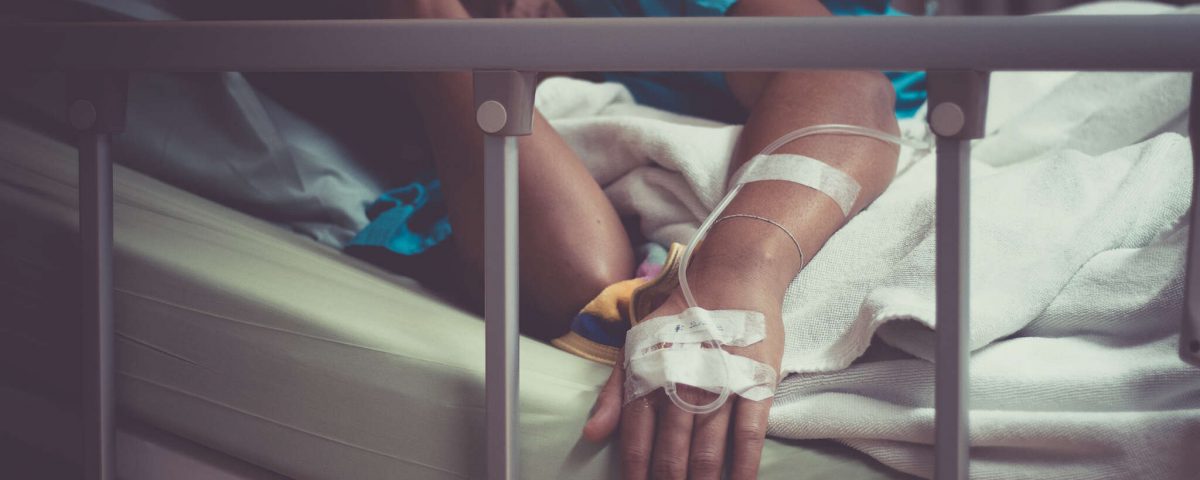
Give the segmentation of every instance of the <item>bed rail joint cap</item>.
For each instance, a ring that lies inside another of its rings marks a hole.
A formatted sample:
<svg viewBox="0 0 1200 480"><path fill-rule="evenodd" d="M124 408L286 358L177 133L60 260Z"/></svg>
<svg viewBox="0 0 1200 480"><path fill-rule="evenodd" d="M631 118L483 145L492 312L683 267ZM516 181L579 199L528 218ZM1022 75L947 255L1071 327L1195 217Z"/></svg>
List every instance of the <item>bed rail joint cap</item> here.
<svg viewBox="0 0 1200 480"><path fill-rule="evenodd" d="M477 125L487 134L507 136L523 136L532 134L533 104L537 78L536 72L521 72L510 70L480 70L474 72L474 102Z"/></svg>
<svg viewBox="0 0 1200 480"><path fill-rule="evenodd" d="M125 129L128 75L123 72L81 72L69 74L67 84L67 120L71 127L81 132L108 134L120 133Z"/></svg>
<svg viewBox="0 0 1200 480"><path fill-rule="evenodd" d="M989 72L969 70L952 70L936 71L928 72L929 111L928 122L934 133L944 138L966 140L982 138L985 134L985 124L989 86Z"/></svg>

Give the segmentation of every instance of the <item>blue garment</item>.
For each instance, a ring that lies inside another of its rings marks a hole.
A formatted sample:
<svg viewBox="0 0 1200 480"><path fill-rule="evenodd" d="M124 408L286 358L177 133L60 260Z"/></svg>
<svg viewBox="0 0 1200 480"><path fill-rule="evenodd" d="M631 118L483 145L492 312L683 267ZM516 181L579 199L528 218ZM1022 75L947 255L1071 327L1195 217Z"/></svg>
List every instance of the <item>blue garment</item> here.
<svg viewBox="0 0 1200 480"><path fill-rule="evenodd" d="M603 80L625 84L639 103L678 113L706 118L727 123L744 123L748 113L736 100L720 72L616 72L603 74ZM565 6L573 16L599 17L646 17L723 16L738 0L565 0ZM896 113L899 118L911 118L924 102L926 97L924 72L885 72L896 92ZM822 0L823 4L836 16L899 16L904 14L891 7L889 0Z"/></svg>
<svg viewBox="0 0 1200 480"><path fill-rule="evenodd" d="M414 182L386 192L366 210L371 222L351 240L347 247L383 247L393 252L407 256L418 255L437 245L450 236L451 230L439 179L429 179Z"/></svg>

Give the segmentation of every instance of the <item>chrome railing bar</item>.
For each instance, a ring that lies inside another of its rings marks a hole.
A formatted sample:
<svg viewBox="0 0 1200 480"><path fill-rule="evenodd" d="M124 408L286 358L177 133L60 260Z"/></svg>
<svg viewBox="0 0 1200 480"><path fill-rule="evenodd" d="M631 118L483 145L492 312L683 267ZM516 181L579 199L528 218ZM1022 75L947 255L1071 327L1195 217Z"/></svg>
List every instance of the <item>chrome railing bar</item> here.
<svg viewBox="0 0 1200 480"><path fill-rule="evenodd" d="M82 362L80 371L82 379L81 399L82 463L84 478L88 480L115 480L115 428L116 416L114 321L113 310L113 262L112 257L113 235L113 161L110 154L112 136L124 129L126 78L124 74L104 73L73 74L68 80L68 122L78 133L78 201L79 235L81 251L80 288Z"/></svg>
<svg viewBox="0 0 1200 480"><path fill-rule="evenodd" d="M484 215L485 231L484 306L486 346L485 350L486 460L488 478L494 480L516 480L522 478L519 473L519 317L519 258L518 159L517 136L532 134L533 104L536 74L529 72L503 71L476 71L474 75L474 93L477 125L484 133Z"/></svg>
<svg viewBox="0 0 1200 480"><path fill-rule="evenodd" d="M1200 236L1197 231L1200 227L1200 201L1200 126L1200 71L1192 73L1190 105L1188 128L1191 145L1193 169L1193 186L1190 216L1187 263L1185 274L1185 302L1179 344L1180 357L1194 365L1200 366Z"/></svg>
<svg viewBox="0 0 1200 480"><path fill-rule="evenodd" d="M969 237L970 195L970 140L984 136L989 74L977 71L931 71L928 75L929 107L928 123L937 136L936 195L936 321L935 396L935 453L934 478L941 480L969 478L970 443L969 434Z"/></svg>
<svg viewBox="0 0 1200 480"><path fill-rule="evenodd" d="M66 70L89 69L124 71L418 71L500 69L523 71L722 71L810 69L928 70L1118 70L1191 71L1200 68L1200 15L1113 16L813 18L809 17L740 18L395 20L129 22L125 23L11 24L0 26L0 59L7 68Z"/></svg>

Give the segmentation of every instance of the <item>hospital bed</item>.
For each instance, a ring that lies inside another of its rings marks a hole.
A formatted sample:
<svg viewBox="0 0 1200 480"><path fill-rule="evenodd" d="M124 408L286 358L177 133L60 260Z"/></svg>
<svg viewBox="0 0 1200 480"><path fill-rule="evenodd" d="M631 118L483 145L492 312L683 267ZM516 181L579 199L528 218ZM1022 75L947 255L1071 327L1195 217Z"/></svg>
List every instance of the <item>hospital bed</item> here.
<svg viewBox="0 0 1200 480"><path fill-rule="evenodd" d="M516 336L513 268L515 261L512 136L526 133L533 84L527 72L629 70L773 70L795 68L931 69L931 125L938 136L938 359L938 478L966 477L965 367L966 300L967 143L981 134L989 70L1200 70L1200 19L1184 17L894 19L795 19L340 22L255 22L6 26L0 32L5 44L32 47L2 50L6 63L24 68L70 71L74 79L68 118L79 131L79 172L74 171L70 148L9 124L4 131L4 145L30 145L4 160L4 202L33 217L51 219L59 229L70 230L78 211L84 243L85 364L94 367L85 378L86 468L91 478L112 478L120 452L114 453L117 390L123 411L148 424L279 474L301 478L439 478L446 477L601 478L609 476L614 460L608 448L578 442L577 433L605 369ZM489 242L486 326L411 285L250 218L120 168L111 178L108 137L120 131L125 71L412 71L476 69L480 126L488 135ZM826 445L771 442L764 455L764 477L861 478L895 476L863 458ZM1196 359L1193 316L1185 319L1180 355ZM436 41L441 50L350 47ZM639 56L627 56L612 43L642 46ZM1192 104L1192 141L1196 142L1197 108ZM522 354L519 402L515 359ZM120 266L113 275L111 250Z"/></svg>
<svg viewBox="0 0 1200 480"><path fill-rule="evenodd" d="M446 478L483 476L481 431L483 422L483 325L477 318L440 301L416 285L285 230L119 166L114 179L115 260L119 266L114 277L120 407L141 422L292 478ZM608 478L615 459L608 448L581 441L577 434L608 369L537 342L523 341L521 447L528 453L523 472L529 478ZM3 225L23 228L16 236L39 239L42 246L68 243L76 216L76 164L72 147L11 123L0 126L0 143L9 146L0 156L0 201L4 206ZM811 447L772 441L765 455L764 478L789 478L790 465L809 464L815 477L889 478L885 469L819 443ZM44 253L29 245L21 249L30 264Z"/></svg>

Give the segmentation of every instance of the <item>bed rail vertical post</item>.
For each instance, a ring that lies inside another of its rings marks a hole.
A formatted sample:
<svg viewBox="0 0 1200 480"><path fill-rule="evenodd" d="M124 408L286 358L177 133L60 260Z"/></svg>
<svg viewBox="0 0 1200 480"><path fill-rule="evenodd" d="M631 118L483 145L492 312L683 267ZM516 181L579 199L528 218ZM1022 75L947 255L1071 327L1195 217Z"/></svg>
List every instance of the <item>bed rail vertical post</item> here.
<svg viewBox="0 0 1200 480"><path fill-rule="evenodd" d="M969 298L969 218L970 140L983 137L989 75L985 72L967 71L929 71L929 123L937 138L936 229L936 306L935 439L936 456L934 478L940 480L967 479L969 474Z"/></svg>
<svg viewBox="0 0 1200 480"><path fill-rule="evenodd" d="M82 440L84 478L88 480L115 480L115 376L114 327L112 295L113 192L110 147L112 135L123 131L125 121L126 75L121 73L71 74L68 81L68 122L78 133L78 203L81 252L82 373Z"/></svg>
<svg viewBox="0 0 1200 480"><path fill-rule="evenodd" d="M519 351L518 297L519 293L518 206L518 156L516 136L530 135L532 127L534 90L536 86L536 74L529 72L503 71L476 71L474 75L474 92L477 124L485 134L484 147L485 270L484 274L486 350L485 358L486 402L486 465L488 478L494 480L514 480L519 478L518 453Z"/></svg>
<svg viewBox="0 0 1200 480"><path fill-rule="evenodd" d="M1187 264L1185 274L1185 304L1179 348L1181 358L1200 367L1200 208L1200 155L1200 71L1192 73L1190 108L1188 128L1191 145L1193 166L1193 186L1190 215Z"/></svg>

